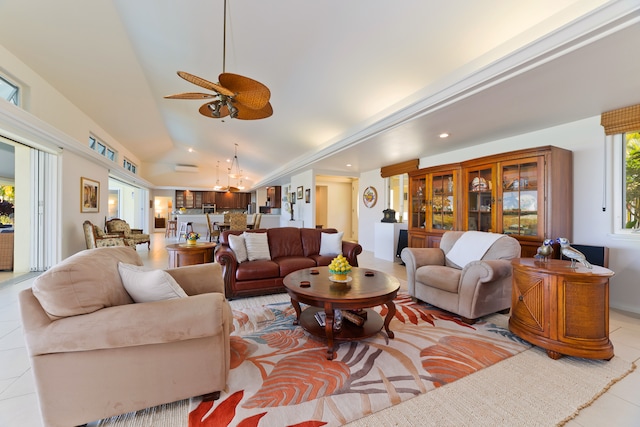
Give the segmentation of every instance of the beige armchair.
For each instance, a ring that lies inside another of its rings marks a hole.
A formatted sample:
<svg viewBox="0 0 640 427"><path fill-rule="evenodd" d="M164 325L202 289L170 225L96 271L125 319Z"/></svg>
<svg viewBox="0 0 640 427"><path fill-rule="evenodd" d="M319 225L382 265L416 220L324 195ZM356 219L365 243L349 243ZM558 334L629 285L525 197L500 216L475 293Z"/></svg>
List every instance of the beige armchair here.
<svg viewBox="0 0 640 427"><path fill-rule="evenodd" d="M474 323L478 318L492 313L509 310L511 305L512 274L511 259L520 257L521 249L519 242L513 237L480 232L448 231L442 237L439 248L404 248L400 255L406 265L408 292L413 297L459 315L466 323ZM462 267L451 260L455 253L459 259L467 257L469 261ZM461 244L452 252L459 239ZM472 233L464 238L464 233ZM476 260L471 259L477 254Z"/></svg>
<svg viewBox="0 0 640 427"><path fill-rule="evenodd" d="M187 294L173 299L134 303L121 278L117 263L141 265L141 259L132 247L108 247L82 251L66 259L37 278L32 287L21 292L19 298L23 330L35 382L43 424L49 427L78 425L116 415L196 396L217 398L216 393L226 387L230 361L230 331L232 327L232 314L225 297L220 265L211 263L165 270ZM171 282L161 270L154 270L166 281ZM156 285L145 289L157 289Z"/></svg>
<svg viewBox="0 0 640 427"><path fill-rule="evenodd" d="M87 249L92 249L100 247L119 246L129 246L129 241L124 238L121 234L107 234L101 229L87 220L83 224L83 228L85 239Z"/></svg>
<svg viewBox="0 0 640 427"><path fill-rule="evenodd" d="M150 238L149 234L144 234L142 229L131 229L129 225L126 221L117 218L113 218L105 223L108 233L115 234L121 234L124 238L132 241L134 247L139 244L147 244L150 250Z"/></svg>

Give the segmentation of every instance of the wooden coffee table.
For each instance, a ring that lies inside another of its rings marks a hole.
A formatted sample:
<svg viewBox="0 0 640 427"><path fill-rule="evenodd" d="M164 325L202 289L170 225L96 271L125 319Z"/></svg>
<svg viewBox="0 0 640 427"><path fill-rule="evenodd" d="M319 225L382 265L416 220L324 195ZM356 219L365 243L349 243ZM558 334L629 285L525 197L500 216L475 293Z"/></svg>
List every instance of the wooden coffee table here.
<svg viewBox="0 0 640 427"><path fill-rule="evenodd" d="M351 281L345 283L331 282L328 267L316 267L299 270L288 274L283 281L297 315L297 319L293 324L299 324L307 331L313 335L327 339L327 359L332 360L335 354L334 341L345 341L362 339L376 334L384 327L389 338L394 338L393 332L389 329L389 325L396 312L396 308L393 301L400 287L398 279L385 273L373 270L354 267L350 273ZM343 318L342 327L339 331L334 331L334 309L366 309L367 315L365 323L360 327ZM388 312L384 320L378 313L370 308L383 304L387 306ZM326 317L325 327L321 327L315 318L315 313L323 309ZM300 303L312 306L302 312ZM301 282L308 282L309 287L302 287Z"/></svg>

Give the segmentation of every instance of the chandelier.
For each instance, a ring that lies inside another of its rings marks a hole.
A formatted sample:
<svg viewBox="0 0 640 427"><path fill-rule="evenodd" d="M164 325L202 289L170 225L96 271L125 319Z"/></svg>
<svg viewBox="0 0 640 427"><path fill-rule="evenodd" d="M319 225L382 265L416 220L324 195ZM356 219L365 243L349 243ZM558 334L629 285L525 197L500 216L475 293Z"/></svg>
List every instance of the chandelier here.
<svg viewBox="0 0 640 427"><path fill-rule="evenodd" d="M219 171L220 161L217 162L216 171L216 185L214 186L214 190L218 191L237 192L245 188L243 184L242 178L243 172L240 168L239 161L237 154L238 145L236 142L234 152L234 156L230 163L229 167L227 169L227 187L220 186L219 175ZM235 180L236 186L231 186L232 179Z"/></svg>

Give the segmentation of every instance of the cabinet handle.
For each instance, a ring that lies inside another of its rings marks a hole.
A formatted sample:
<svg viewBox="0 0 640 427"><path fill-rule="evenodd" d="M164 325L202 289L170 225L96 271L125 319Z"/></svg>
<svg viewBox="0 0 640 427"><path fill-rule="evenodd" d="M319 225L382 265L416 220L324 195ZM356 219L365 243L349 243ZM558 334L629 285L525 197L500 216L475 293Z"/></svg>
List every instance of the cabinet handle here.
<svg viewBox="0 0 640 427"><path fill-rule="evenodd" d="M522 302L524 298L523 299L523 295L519 295L518 299L521 303Z"/></svg>

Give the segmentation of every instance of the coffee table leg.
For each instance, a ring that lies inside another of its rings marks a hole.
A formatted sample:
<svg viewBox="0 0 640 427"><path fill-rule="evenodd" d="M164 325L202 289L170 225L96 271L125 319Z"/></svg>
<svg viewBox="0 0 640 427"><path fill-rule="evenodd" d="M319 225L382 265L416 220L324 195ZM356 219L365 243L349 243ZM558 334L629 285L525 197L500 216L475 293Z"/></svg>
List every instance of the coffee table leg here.
<svg viewBox="0 0 640 427"><path fill-rule="evenodd" d="M388 312L385 318L384 323L384 327L387 334L390 339L394 339L394 333L389 329L389 325L391 321L395 315L396 311L396 308L394 303L393 300L392 300L385 304L387 306Z"/></svg>
<svg viewBox="0 0 640 427"><path fill-rule="evenodd" d="M296 313L296 318L293 322L294 325L298 325L299 323L300 318L301 314L301 309L300 305L298 301L292 298L291 301L291 303Z"/></svg>
<svg viewBox="0 0 640 427"><path fill-rule="evenodd" d="M330 303L326 303L324 308L325 310L325 332L327 340L327 347L328 345L327 354L327 360L333 360L334 356L334 342L333 335L334 313L334 309Z"/></svg>

